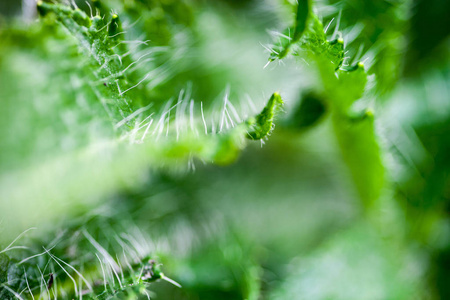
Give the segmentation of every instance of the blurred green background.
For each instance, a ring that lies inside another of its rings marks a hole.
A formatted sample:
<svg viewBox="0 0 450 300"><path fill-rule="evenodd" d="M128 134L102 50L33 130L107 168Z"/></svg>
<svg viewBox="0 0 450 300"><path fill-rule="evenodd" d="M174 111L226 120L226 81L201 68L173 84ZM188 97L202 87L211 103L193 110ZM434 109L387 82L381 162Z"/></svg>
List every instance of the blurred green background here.
<svg viewBox="0 0 450 300"><path fill-rule="evenodd" d="M61 28L35 16L34 1L2 1L0 8L0 282L18 292L26 288L24 269L18 262L51 247L54 254L87 274L88 280L103 279L99 269L91 271L89 266L98 262L94 254L96 248L86 240L86 231L117 259L129 251L146 253L163 264L164 273L182 285L182 290L164 281L153 282L148 289L161 299L450 299L450 16L450 2L445 0L387 1L327 0L313 1L315 9L332 35L338 19L350 62L365 61L370 80L366 99L375 112L376 134L386 172L386 183L376 204L368 207L360 199L335 137L327 107L303 108L317 85L313 69L299 59L291 57L263 68L269 55L263 46L272 42L270 31L281 31L292 23L292 9L295 1L279 0L216 1L186 0L110 1L105 9L116 8L124 23L138 22L127 34L150 42L150 47L166 47L163 53L154 57L154 67L162 66L161 81L132 92L140 107L152 102L158 110L184 89L208 108L219 105L225 92L244 117L258 112L273 91L279 91L286 103L285 112L275 123L276 127L264 145L252 140L232 165L219 166L194 159L195 169L167 164L152 156L151 148L138 151L108 146L116 133L98 98L83 56L79 53L76 41ZM59 267L43 254L34 265L54 267L60 286L70 281ZM36 227L13 244L25 247L1 252L24 230ZM0 288L0 298L14 299L12 292ZM133 251L117 242L133 239ZM247 98L252 98L257 110L253 112ZM39 283L41 294L45 299L45 284ZM31 264L27 268L29 274L38 274ZM89 6L80 2L79 7L89 13ZM139 72L129 80L139 81Z"/></svg>

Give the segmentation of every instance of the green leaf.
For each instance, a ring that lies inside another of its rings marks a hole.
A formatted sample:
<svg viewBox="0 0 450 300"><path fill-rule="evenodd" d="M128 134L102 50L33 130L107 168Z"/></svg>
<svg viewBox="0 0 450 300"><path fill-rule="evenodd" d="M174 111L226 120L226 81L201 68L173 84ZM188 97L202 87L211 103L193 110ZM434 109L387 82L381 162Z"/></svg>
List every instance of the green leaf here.
<svg viewBox="0 0 450 300"><path fill-rule="evenodd" d="M284 125L285 125L298 130L302 130L307 129L317 124L323 117L327 110L326 106L326 101L323 96L319 95L317 93L310 91L303 95L297 107L294 107L293 111L289 118Z"/></svg>
<svg viewBox="0 0 450 300"><path fill-rule="evenodd" d="M323 26L318 17L311 13L309 27L303 32L301 38L289 47L296 47L292 55L301 57L310 64L310 69L316 68L318 72L318 77L326 105L329 109L333 123L334 131L344 159L349 169L361 200L367 207L371 207L380 196L385 183L384 170L374 124L374 115L370 112L364 112L357 116L352 110L355 103L364 96L367 83L367 75L361 62L349 67L342 67L345 54L344 43L341 38L330 41L326 40ZM305 16L299 15L296 20L303 20ZM299 114L297 122L303 122ZM311 115L312 122L317 118Z"/></svg>
<svg viewBox="0 0 450 300"><path fill-rule="evenodd" d="M259 140L264 138L270 133L273 128L273 122L275 117L281 110L283 106L283 102L280 95L278 93L274 93L269 100L267 104L262 111L262 112L255 117L247 120L247 123L249 127L249 131L247 134L247 138L254 140Z"/></svg>

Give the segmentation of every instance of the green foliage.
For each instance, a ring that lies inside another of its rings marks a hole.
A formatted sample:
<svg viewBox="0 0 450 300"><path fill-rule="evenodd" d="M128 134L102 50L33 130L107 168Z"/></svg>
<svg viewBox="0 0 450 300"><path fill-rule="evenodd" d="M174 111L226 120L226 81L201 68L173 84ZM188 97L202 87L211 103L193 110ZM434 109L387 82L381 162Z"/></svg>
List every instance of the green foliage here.
<svg viewBox="0 0 450 300"><path fill-rule="evenodd" d="M1 255L0 253L0 282L2 282L2 283L7 281L8 269L10 260L8 256L7 255L2 253Z"/></svg>
<svg viewBox="0 0 450 300"><path fill-rule="evenodd" d="M422 262L412 260L410 252L407 256L398 257L385 241L379 240L374 232L365 223L357 223L354 227L331 239L319 247L316 252L304 258L301 262L295 261L289 271L288 280L271 294L271 299L286 299L290 298L301 299L369 299L386 298L407 299L413 297L426 297L422 284L411 286L415 283L420 282L419 278L424 275L418 272L409 277L404 277L402 273L415 268ZM310 290L310 285L322 287ZM366 253L372 253L368 257Z"/></svg>
<svg viewBox="0 0 450 300"><path fill-rule="evenodd" d="M304 17L304 7L301 1L297 14L297 23L299 19L306 22L308 29L286 46L279 45L274 47L285 47L277 57L281 59L285 50L296 45L292 55L302 57L318 69L318 75L320 84L319 89L330 112L335 133L343 156L353 176L355 184L361 199L366 206L371 206L381 196L381 192L384 185L384 168L382 163L381 154L375 133L373 113L367 110L362 112L354 112L354 104L364 96L367 80L367 76L362 62L349 67L343 67L345 49L344 42L341 38L327 41L323 25L311 11L309 19ZM274 48L273 53L279 53Z"/></svg>
<svg viewBox="0 0 450 300"><path fill-rule="evenodd" d="M428 6L424 1L368 1L278 1L254 1L94 0L86 4L75 1L39 1L33 9L23 0L21 17L0 16L0 135L0 299L149 299L155 296L165 299L448 299L449 221L448 134L449 130L448 81L449 64L445 10L439 0ZM266 67L258 42L267 39L267 27L286 28L275 32ZM14 6L7 0L4 12L12 12ZM259 95L272 95L266 103L251 100L266 98ZM422 26L436 19L431 31Z"/></svg>
<svg viewBox="0 0 450 300"><path fill-rule="evenodd" d="M324 96L318 95L311 91L310 91L303 95L302 94L301 100L293 110L292 114L287 121L285 125L299 130L307 129L317 124L326 113L326 109L323 97Z"/></svg>
<svg viewBox="0 0 450 300"><path fill-rule="evenodd" d="M27 55L50 61L49 54L55 63L49 76L57 76L61 81L59 86L52 82L33 83L43 91L51 88L68 98L67 103L60 104L65 111L86 115L102 122L90 128L86 126L86 117L82 117L79 124L68 128L68 132L55 133L54 139L59 139L59 134L73 137L78 144L66 155L61 155L60 149L50 147L42 150L48 158L42 165L36 163L39 156L34 144L44 139L44 135L29 143L30 154L17 153L17 160L23 161L28 158L32 165L24 171L18 168L17 173L27 173L24 181L20 175L11 186L28 185L20 195L14 194L14 188L1 189L5 199L16 199L15 203L2 203L6 211L13 211L32 195L36 198L35 204L21 211L24 216L33 211L36 218L47 212L47 204L51 207L50 215L57 214L64 205L63 201L69 194L72 199L84 201L96 194L99 199L108 194L113 187L125 180L135 185L140 181L136 176L151 165L185 169L191 165L194 158L219 164L228 164L235 161L244 145L248 130L266 130L258 139L265 137L272 128L273 117L282 102L279 95L272 97L262 114L249 120L259 119L258 124L242 120L226 96L221 110L203 111L203 102L200 111L194 109L194 103L188 91L181 91L178 102L171 106L171 101L162 104L143 98L148 93L152 99L152 88L139 89L142 78L136 79L150 66L156 70L166 63L158 56L159 46L149 46L150 50L143 54L139 46L147 46L147 42L123 40L124 27L118 14L114 13L107 19L98 15L90 17L83 11L60 4L39 2L36 7L43 18L37 31L27 35L27 43L40 43L41 50ZM24 283L31 284L27 294L43 295L47 293L45 286L51 275L39 273L48 268L62 268L63 272L58 272L54 288L49 293L56 296L73 297L83 294L101 298L146 296L147 282L166 277L159 271L146 271L139 275L139 266L146 263L142 253L135 258L131 252L114 263L94 239L87 238L111 267L107 287L95 286L96 278L102 277L103 265L91 267L95 258L82 251L90 249L84 241L78 241L80 247L67 254L74 240L59 239L57 253L44 251L48 259L38 261L38 265L25 265L24 271L14 263L14 275L8 275L8 282L13 280L16 284L9 284L2 292L5 296L10 290L22 289ZM59 122L67 120L54 114L55 105L36 117L45 121L48 115L53 115ZM23 33L11 30L4 33L12 46ZM72 278L78 278L83 282L77 286L87 285L88 291L79 291L76 284L70 289ZM69 236L77 236L86 224L82 222L70 230ZM6 54L23 56L22 52L15 52L14 48L2 47ZM2 70L14 69L17 60L12 64L4 60ZM15 149L15 142L12 138L10 143L3 143L7 151ZM151 71L143 79L153 81L159 74ZM90 129L97 131L91 139L83 140ZM130 270L116 266L132 261ZM252 272L246 276L250 286L254 285ZM6 93L15 94L18 87L12 85ZM75 193L82 180L84 193ZM58 180L58 192L49 192ZM144 63L143 56L157 54ZM66 261L71 261L65 270L60 264ZM12 156L4 152L7 164ZM72 103L71 92L79 97ZM48 98L44 96L41 103L49 104ZM80 131L78 138L73 134L82 128L88 129ZM22 80L25 76L19 72L16 76ZM113 253L121 253L119 249L112 247ZM108 10L98 3L99 10ZM122 279L114 278L119 271ZM83 262L77 262L77 257L83 257ZM92 175L92 166L98 170ZM207 124L205 120L212 120L212 125ZM91 179L102 178L100 183ZM247 293L255 293L254 287ZM38 185L29 184L38 181ZM133 11L129 6L124 8ZM14 105L11 101L11 112Z"/></svg>
<svg viewBox="0 0 450 300"><path fill-rule="evenodd" d="M274 93L269 100L267 104L262 111L262 112L255 117L248 120L247 123L250 128L248 133L247 138L254 140L259 140L265 137L269 134L273 127L273 122L276 115L280 110L282 108L283 102L280 95L278 93Z"/></svg>

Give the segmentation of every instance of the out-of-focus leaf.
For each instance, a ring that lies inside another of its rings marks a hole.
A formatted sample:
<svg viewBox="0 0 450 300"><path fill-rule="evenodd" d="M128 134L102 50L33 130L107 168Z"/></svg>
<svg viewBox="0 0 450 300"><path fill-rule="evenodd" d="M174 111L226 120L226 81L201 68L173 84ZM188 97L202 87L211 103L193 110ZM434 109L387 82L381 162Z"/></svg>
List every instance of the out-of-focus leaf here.
<svg viewBox="0 0 450 300"><path fill-rule="evenodd" d="M288 119L283 125L291 127L297 130L303 130L315 125L319 122L326 112L325 101L323 97L311 91L302 96L300 101L294 109Z"/></svg>

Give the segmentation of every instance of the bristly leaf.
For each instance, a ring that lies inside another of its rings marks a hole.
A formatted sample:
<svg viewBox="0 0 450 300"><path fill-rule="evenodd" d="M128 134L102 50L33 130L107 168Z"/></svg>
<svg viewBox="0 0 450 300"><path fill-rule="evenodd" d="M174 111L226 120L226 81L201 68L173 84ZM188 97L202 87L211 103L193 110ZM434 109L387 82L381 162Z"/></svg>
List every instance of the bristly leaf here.
<svg viewBox="0 0 450 300"><path fill-rule="evenodd" d="M262 139L268 135L271 131L273 127L273 122L275 117L281 110L283 106L283 102L279 93L274 93L269 100L267 104L264 108L261 113L256 116L247 120L250 130L247 135L247 138L254 140L258 140Z"/></svg>
<svg viewBox="0 0 450 300"><path fill-rule="evenodd" d="M318 70L318 77L322 89L320 93L324 95L325 105L329 108L336 136L345 160L352 174L355 185L366 208L372 206L379 197L384 186L384 168L382 162L380 148L377 141L375 130L373 114L369 113L355 118L352 108L355 102L363 97L368 79L363 63L359 62L349 67L343 68L345 50L343 38L339 37L331 41L327 41L323 25L317 16L311 13L308 17L300 6L305 5L306 1L300 1L296 18L296 32L301 32L301 36L296 35L281 51L276 47L284 47L277 45L272 52L278 54L269 58L270 60L283 58L290 47L297 47L292 52L294 56L298 56L307 61L311 68ZM302 24L306 17L309 21L305 30Z"/></svg>
<svg viewBox="0 0 450 300"><path fill-rule="evenodd" d="M304 33L307 28L309 20L311 7L310 0L298 0L298 4L296 14L295 23L292 29L294 33L292 38L288 36L288 40L284 40L277 46L277 50L273 52L273 54L269 59L270 62L276 59L281 59L285 57L289 53L291 46L295 44L300 40ZM291 32L291 29L285 30L285 36Z"/></svg>
<svg viewBox="0 0 450 300"><path fill-rule="evenodd" d="M113 14L108 24L103 18L97 15L90 19L84 14L63 5L38 2L39 13L44 16L50 13L55 14L58 20L71 34L77 38L82 50L90 56L95 67L101 69L96 73L97 81L114 81L99 88L97 93L113 100L113 107L108 109L117 124L121 124L117 128L132 136L133 141L139 133L133 130L134 125L131 121L135 113L133 109L137 110L141 107L131 104L141 102L123 94L133 87L117 62L117 56L130 50L125 48L121 50L118 46L123 46L119 39L122 28L118 14ZM245 144L241 141L248 126L250 131L247 135L248 138L258 140L267 136L273 127L274 116L282 106L282 99L276 92L271 98L261 114L227 132L223 132L217 136L210 135L202 136L198 135L190 123L193 133L180 138L177 131L176 139L172 137L173 130L166 128L166 141L159 144L165 151L154 151L161 154L168 160L182 161L186 158L198 157L203 160L210 161L220 164L230 163L235 159ZM172 123L178 124L176 119L170 122L170 107L163 112L154 132L159 132L158 139L167 122L167 128ZM300 31L304 31L304 26L298 25ZM143 133L142 142L147 134Z"/></svg>

